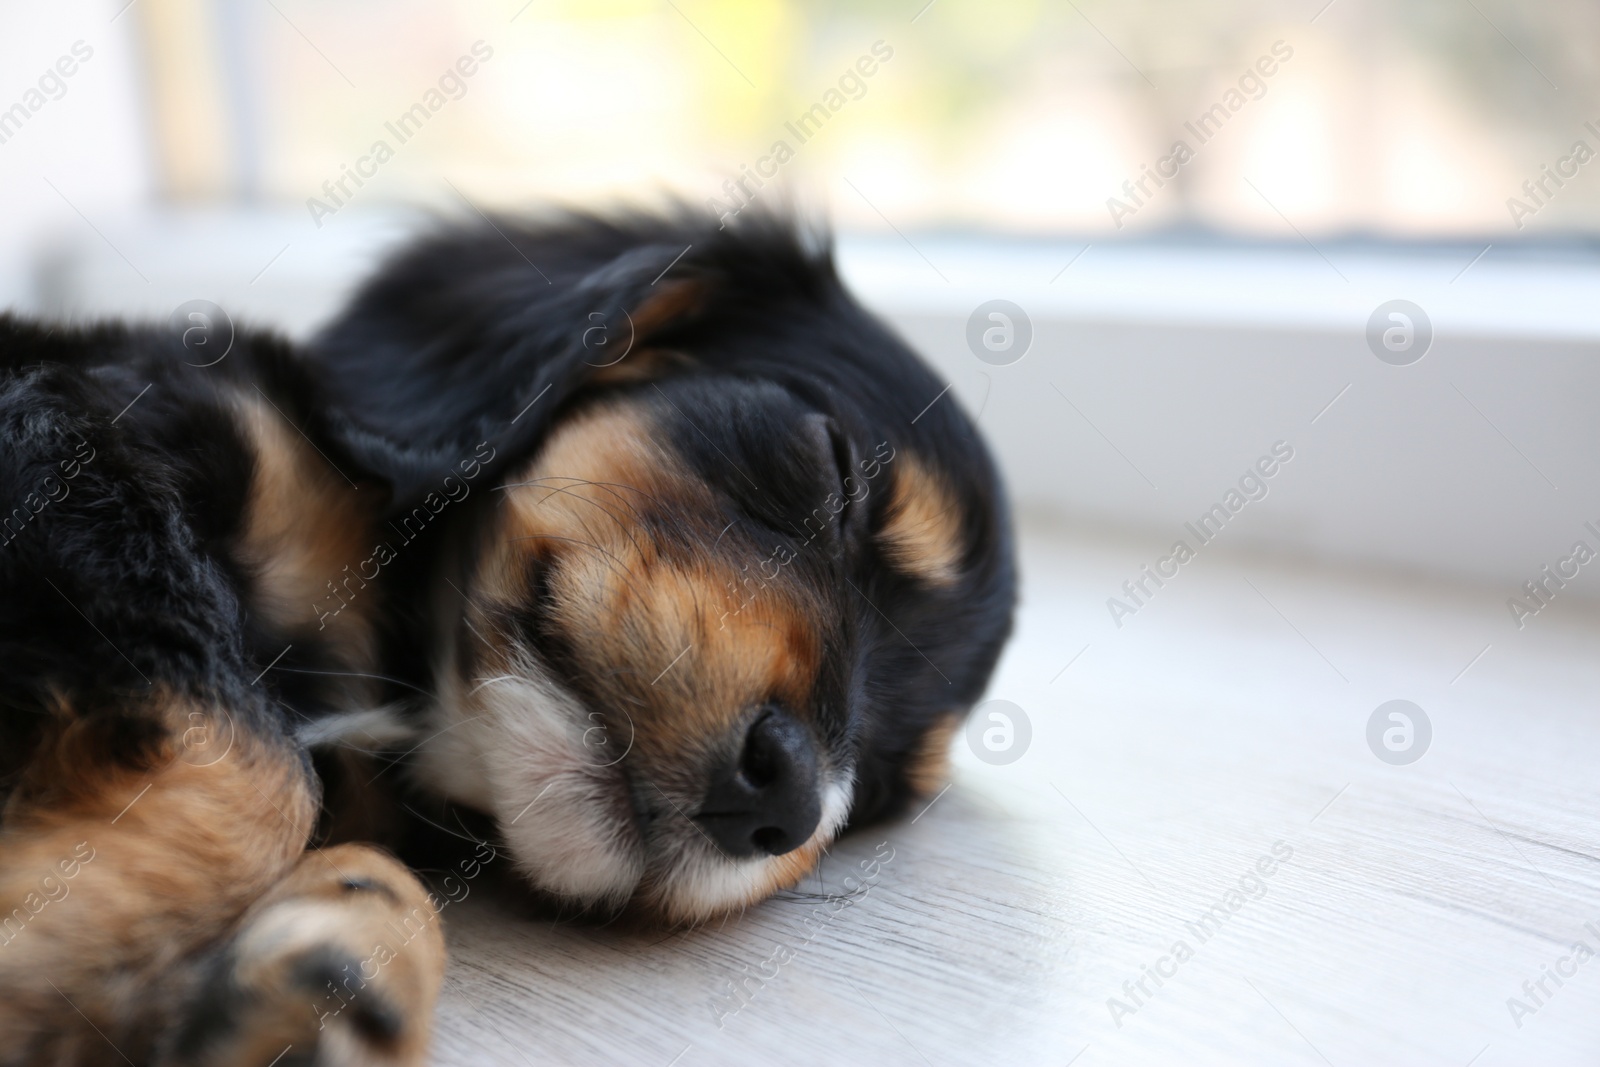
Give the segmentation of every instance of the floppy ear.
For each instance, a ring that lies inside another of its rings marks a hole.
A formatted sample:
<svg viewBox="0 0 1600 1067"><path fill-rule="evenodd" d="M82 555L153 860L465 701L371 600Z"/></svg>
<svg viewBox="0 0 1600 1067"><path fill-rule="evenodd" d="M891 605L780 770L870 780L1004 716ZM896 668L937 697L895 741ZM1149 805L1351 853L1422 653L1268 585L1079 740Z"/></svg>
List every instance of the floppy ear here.
<svg viewBox="0 0 1600 1067"><path fill-rule="evenodd" d="M684 244L662 240L640 243L637 235L601 231L573 220L566 225L487 221L483 226L453 229L410 245L361 288L347 309L311 343L322 384L324 430L361 469L389 481L395 505L414 503L466 459L483 460L485 442L501 460L525 455L544 434L557 410L587 383L639 376L648 339L694 319L711 287L709 276L683 261Z"/></svg>

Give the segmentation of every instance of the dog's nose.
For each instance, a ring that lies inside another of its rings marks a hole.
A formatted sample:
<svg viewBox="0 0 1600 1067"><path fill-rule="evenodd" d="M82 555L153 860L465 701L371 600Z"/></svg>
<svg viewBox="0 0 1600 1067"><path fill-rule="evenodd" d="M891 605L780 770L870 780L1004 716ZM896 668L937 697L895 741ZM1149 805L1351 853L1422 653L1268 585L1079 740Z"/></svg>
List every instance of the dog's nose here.
<svg viewBox="0 0 1600 1067"><path fill-rule="evenodd" d="M821 814L816 747L807 728L786 712L773 707L760 716L749 729L736 761L715 774L696 818L709 837L729 856L782 855L802 845L817 827Z"/></svg>

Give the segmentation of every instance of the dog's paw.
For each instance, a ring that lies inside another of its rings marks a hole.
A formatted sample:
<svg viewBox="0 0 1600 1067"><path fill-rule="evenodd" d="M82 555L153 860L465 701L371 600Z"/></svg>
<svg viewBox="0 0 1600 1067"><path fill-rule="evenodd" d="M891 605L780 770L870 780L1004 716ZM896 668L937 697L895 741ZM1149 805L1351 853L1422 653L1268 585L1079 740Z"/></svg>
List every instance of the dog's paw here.
<svg viewBox="0 0 1600 1067"><path fill-rule="evenodd" d="M249 910L229 944L223 949L160 1060L178 1067L337 1067L411 1065L425 1062L433 1009L443 974L445 955L438 914L425 889L411 872L386 854L365 845L343 845L307 853L292 873Z"/></svg>

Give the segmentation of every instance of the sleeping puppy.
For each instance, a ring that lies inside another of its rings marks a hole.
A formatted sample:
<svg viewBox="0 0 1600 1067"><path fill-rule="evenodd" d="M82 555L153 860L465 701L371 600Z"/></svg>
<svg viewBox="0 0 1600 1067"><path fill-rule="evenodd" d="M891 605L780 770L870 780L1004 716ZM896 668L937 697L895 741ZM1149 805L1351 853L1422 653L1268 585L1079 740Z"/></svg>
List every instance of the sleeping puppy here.
<svg viewBox="0 0 1600 1067"><path fill-rule="evenodd" d="M338 434L351 455L392 489L391 542L359 573L386 584L390 618L401 622L382 672L426 693L384 727L410 734L409 779L426 792L488 815L514 864L536 889L586 908L630 908L669 922L692 923L747 905L799 880L841 829L890 815L943 781L950 736L984 688L1009 629L1015 593L1011 534L996 472L974 428L923 363L843 290L825 246L776 217L746 218L727 230L684 213L675 217L505 219L444 231L396 255L313 345Z"/></svg>
<svg viewBox="0 0 1600 1067"><path fill-rule="evenodd" d="M60 329L0 319L0 791L0 1064L115 1062L179 1064L422 1063L443 964L439 897L369 841L412 844L372 786L401 785L406 805L471 839L475 865L509 861L533 888L570 908L689 924L752 903L802 878L841 829L892 814L941 782L950 735L983 688L1009 629L1015 587L1010 532L996 475L977 435L925 366L843 292L825 249L776 219L749 219L726 231L684 217L488 222L425 239L395 257L303 355L269 336L242 333L224 353L197 351L169 330Z"/></svg>

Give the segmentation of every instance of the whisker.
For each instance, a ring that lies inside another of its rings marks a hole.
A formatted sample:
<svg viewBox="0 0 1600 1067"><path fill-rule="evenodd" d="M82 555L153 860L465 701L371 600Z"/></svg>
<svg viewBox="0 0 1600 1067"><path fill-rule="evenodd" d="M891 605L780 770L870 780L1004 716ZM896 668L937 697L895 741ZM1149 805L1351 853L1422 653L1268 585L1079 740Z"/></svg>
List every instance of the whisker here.
<svg viewBox="0 0 1600 1067"><path fill-rule="evenodd" d="M637 507L616 490L627 489L659 506L660 501L655 494L625 483L606 482L568 476L551 476L547 479L537 480L529 484L538 484L543 481L561 481L571 483L575 486L590 486L603 489L622 506L628 508L642 524L645 518Z"/></svg>
<svg viewBox="0 0 1600 1067"><path fill-rule="evenodd" d="M582 486L592 486L599 487L599 483L578 479L562 479L576 484L561 487L551 486L538 486L549 490L548 495L540 500L541 504L551 496L560 495L570 496L574 499L587 504L601 511L611 518L632 542L636 551L643 552L633 532L637 525L642 525L642 517L638 514L637 509L633 509L635 519L640 520L632 526L597 501L573 491Z"/></svg>
<svg viewBox="0 0 1600 1067"><path fill-rule="evenodd" d="M633 582L631 573L614 554L596 544L579 539L550 534L535 534L510 539L514 541L541 539L547 539L567 542L591 549L607 557L616 571L628 584L631 591L642 597L642 592Z"/></svg>
<svg viewBox="0 0 1600 1067"><path fill-rule="evenodd" d="M647 558L646 554L642 549L631 531L618 519L608 511L592 501L587 501L613 519L623 530L640 560ZM594 544L598 545L598 537L586 518L579 518L578 520L585 534L592 539ZM579 501L587 499L578 496ZM567 492L565 489L559 492Z"/></svg>
<svg viewBox="0 0 1600 1067"><path fill-rule="evenodd" d="M281 672L315 675L364 678L384 681L405 687L425 696L434 696L432 692L400 679L384 675L359 672L320 670L279 666L274 670Z"/></svg>
<svg viewBox="0 0 1600 1067"><path fill-rule="evenodd" d="M418 818L439 830L459 839L480 845L487 843L471 837L465 836L437 823L418 812L408 804L401 804L405 809Z"/></svg>
<svg viewBox="0 0 1600 1067"><path fill-rule="evenodd" d="M397 764L428 742L448 731L465 724L486 717L481 714L459 720L420 741L416 745L394 757L383 770L381 770L368 781L368 785L372 784L391 767Z"/></svg>
<svg viewBox="0 0 1600 1067"><path fill-rule="evenodd" d="M565 481L579 482L614 489L625 489L637 494L659 505L660 501L655 494L641 488L625 483L609 482L578 478L571 476L549 476L545 479L534 479L524 482L512 483L494 488L501 489L532 485L536 486L547 480L558 478Z"/></svg>
<svg viewBox="0 0 1600 1067"><path fill-rule="evenodd" d="M464 824L461 819L459 807L452 803L447 802L449 805L451 813L462 830L470 835L471 831Z"/></svg>
<svg viewBox="0 0 1600 1067"><path fill-rule="evenodd" d="M518 676L509 674L482 679L469 691L469 695L474 694L483 688L493 683L505 681L514 681L519 680Z"/></svg>

